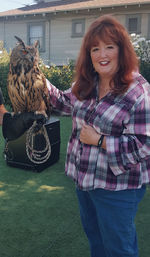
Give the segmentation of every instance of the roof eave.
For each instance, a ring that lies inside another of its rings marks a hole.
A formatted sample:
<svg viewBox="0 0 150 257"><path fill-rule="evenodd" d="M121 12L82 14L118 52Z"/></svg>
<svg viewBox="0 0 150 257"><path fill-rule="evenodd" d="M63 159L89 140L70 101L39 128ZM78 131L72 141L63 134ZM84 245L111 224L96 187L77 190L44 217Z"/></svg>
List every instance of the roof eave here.
<svg viewBox="0 0 150 257"><path fill-rule="evenodd" d="M123 7L123 5L126 9L129 6L138 6L139 8L144 5L146 4L150 4L150 3L146 2L144 3L134 3L122 4L118 4L120 5L114 4L113 6L111 5L95 6L87 7L75 8L65 9L61 10L56 8L55 10L49 11L34 12L30 13L29 12L12 14L8 15L0 16L0 18L18 17L27 16L33 16L40 15L45 16L47 14L53 14L65 12L63 13L71 12L75 12L73 11L77 12L85 10L91 11L89 10L99 9L101 10L107 8L111 8L113 9L117 7Z"/></svg>

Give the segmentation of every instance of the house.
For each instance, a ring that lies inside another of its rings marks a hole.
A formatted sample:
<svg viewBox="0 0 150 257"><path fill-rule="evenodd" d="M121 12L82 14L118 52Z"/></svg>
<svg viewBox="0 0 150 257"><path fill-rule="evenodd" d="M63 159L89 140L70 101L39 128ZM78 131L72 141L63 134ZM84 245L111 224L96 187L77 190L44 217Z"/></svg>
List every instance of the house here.
<svg viewBox="0 0 150 257"><path fill-rule="evenodd" d="M80 48L81 42L85 32L94 19L104 14L112 14L128 29L129 33L133 33L140 34L146 38L150 38L150 0L105 0L44 0L42 1L36 1L37 3L25 7L7 11L5 12L0 12L0 40L4 42L4 46L8 51L14 47L16 43L15 35L19 36L26 44L32 44L35 40L39 40L40 44L40 55L45 64L52 64L59 65L67 64L69 60L76 60Z"/></svg>

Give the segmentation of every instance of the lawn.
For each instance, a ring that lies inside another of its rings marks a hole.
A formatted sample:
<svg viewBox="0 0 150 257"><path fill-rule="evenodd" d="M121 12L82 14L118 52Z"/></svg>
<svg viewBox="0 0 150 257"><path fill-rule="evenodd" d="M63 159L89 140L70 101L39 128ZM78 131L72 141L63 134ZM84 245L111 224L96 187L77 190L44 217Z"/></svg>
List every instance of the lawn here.
<svg viewBox="0 0 150 257"><path fill-rule="evenodd" d="M0 154L1 158L0 165L0 257L89 257L89 252L88 243L81 226L76 196L74 183L64 175L64 168L66 148L67 143L71 130L71 119L67 117L60 118L61 130L61 145L60 160L55 164L46 169L42 173L37 173L7 166L3 157L4 140L0 134ZM144 199L140 205L138 214L136 220L137 228L139 239L140 257L149 257L150 250L150 246L149 242L150 238L150 189L148 188Z"/></svg>

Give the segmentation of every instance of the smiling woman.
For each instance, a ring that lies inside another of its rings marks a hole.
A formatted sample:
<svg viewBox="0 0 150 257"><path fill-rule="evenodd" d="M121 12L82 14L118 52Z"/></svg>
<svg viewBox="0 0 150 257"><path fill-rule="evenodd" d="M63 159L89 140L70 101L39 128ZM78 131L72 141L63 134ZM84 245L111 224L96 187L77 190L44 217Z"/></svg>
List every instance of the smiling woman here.
<svg viewBox="0 0 150 257"><path fill-rule="evenodd" d="M134 221L138 206L145 193L145 184L150 184L150 107L149 100L150 96L149 83L139 74L138 60L129 36L125 28L114 18L109 16L102 16L91 24L84 37L76 64L75 71L75 81L70 89L63 92L47 81L52 107L61 114L72 115L72 133L68 144L65 170L67 176L71 177L76 183L76 189L79 205L82 224L89 241L91 257L138 257L138 252L136 232Z"/></svg>

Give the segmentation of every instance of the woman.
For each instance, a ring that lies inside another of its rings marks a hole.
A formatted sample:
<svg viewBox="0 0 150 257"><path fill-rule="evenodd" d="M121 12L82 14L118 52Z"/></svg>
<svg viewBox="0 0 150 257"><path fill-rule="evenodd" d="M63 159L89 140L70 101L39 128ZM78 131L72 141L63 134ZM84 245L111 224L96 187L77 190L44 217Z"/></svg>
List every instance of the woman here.
<svg viewBox="0 0 150 257"><path fill-rule="evenodd" d="M68 145L65 170L67 175L75 181L80 210L81 220L90 245L91 257L138 257L138 250L136 232L134 221L138 205L145 193L145 185L150 182L150 88L148 83L138 72L138 60L128 34L124 27L116 20L110 16L102 16L91 24L84 38L76 65L76 77L72 88L64 92L60 91L49 82L47 82L51 99L51 103L54 108L62 114L70 114L72 117L72 133Z"/></svg>

